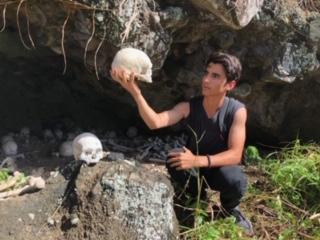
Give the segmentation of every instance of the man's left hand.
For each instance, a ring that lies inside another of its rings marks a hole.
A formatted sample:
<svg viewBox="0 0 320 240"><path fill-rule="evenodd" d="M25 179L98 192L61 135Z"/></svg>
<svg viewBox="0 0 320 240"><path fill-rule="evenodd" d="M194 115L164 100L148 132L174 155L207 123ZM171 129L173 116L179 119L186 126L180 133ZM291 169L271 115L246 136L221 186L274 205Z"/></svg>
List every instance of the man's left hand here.
<svg viewBox="0 0 320 240"><path fill-rule="evenodd" d="M179 151L169 152L168 156L169 158L168 163L169 163L171 167L175 167L178 170L184 170L193 168L197 166L196 155L193 154L190 150L185 147L182 148L183 151Z"/></svg>

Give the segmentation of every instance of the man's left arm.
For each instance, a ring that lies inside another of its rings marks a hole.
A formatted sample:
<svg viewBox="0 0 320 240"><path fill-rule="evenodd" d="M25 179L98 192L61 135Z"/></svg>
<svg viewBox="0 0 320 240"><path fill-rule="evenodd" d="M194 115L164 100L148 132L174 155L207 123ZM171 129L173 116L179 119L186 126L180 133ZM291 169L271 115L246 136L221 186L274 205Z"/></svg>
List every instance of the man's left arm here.
<svg viewBox="0 0 320 240"><path fill-rule="evenodd" d="M229 165L238 165L241 161L246 135L246 127L247 113L246 108L241 108L236 111L234 117L233 122L230 129L228 139L228 150L222 152L214 155L206 156L198 156L194 155L191 151L184 147L184 152L178 153L169 154L170 158L169 162L172 167L176 167L178 170L194 168L195 167L208 167L209 163L208 156L210 159L210 167L217 167Z"/></svg>

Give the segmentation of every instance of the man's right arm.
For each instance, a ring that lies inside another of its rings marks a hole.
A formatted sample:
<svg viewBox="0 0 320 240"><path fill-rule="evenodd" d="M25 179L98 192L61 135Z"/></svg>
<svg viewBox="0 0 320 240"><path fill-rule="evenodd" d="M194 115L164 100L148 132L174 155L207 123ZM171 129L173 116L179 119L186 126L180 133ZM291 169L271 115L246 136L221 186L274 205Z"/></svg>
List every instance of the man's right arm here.
<svg viewBox="0 0 320 240"><path fill-rule="evenodd" d="M156 113L149 105L141 93L141 92L134 79L134 73L129 76L123 71L112 70L111 77L112 75L113 79L119 82L123 88L127 90L131 94L135 101L138 107L139 113L142 118L146 124L150 129L156 129L173 125L189 115L189 111L190 111L188 102L181 102L171 109L160 113Z"/></svg>

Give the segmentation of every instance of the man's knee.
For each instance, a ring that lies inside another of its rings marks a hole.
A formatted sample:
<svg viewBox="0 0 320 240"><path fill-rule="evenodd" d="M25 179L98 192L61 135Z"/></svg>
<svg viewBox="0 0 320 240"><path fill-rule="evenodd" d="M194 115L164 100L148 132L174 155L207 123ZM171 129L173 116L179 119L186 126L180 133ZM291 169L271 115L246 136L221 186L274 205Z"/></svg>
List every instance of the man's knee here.
<svg viewBox="0 0 320 240"><path fill-rule="evenodd" d="M222 191L232 191L236 194L243 196L247 188L247 179L240 166L223 166L218 169L219 173L218 172L219 177L216 179L219 179L218 186L221 190Z"/></svg>

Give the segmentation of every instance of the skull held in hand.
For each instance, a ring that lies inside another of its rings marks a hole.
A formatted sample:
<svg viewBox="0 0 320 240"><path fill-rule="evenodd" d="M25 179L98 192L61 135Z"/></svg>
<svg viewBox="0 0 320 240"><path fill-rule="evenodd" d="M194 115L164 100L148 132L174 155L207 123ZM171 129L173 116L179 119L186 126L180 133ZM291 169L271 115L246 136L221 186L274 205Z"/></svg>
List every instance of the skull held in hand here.
<svg viewBox="0 0 320 240"><path fill-rule="evenodd" d="M119 50L115 56L112 63L112 69L115 68L119 68L134 72L137 77L138 80L150 83L152 82L152 63L150 59L147 54L140 50L133 48L124 48L120 50Z"/></svg>
<svg viewBox="0 0 320 240"><path fill-rule="evenodd" d="M101 159L103 158L103 152L102 145L100 141L94 134L90 133L83 133L79 135L73 140L72 148L73 146L73 152L75 160L81 160L86 162L87 164L96 163Z"/></svg>

